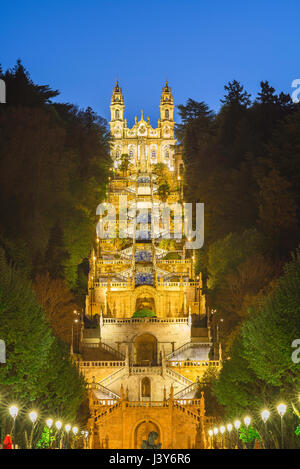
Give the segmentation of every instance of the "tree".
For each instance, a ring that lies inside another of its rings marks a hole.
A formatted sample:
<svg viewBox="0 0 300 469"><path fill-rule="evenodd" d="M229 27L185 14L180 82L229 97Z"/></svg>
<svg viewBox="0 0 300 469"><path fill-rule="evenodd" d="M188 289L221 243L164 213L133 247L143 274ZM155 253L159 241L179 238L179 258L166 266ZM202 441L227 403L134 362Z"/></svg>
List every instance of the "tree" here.
<svg viewBox="0 0 300 469"><path fill-rule="evenodd" d="M44 263L48 272L53 279L64 279L64 263L68 260L69 256L68 252L66 251L63 236L63 231L59 222L57 222L52 228L50 232L50 236L47 248L45 254L45 261Z"/></svg>
<svg viewBox="0 0 300 469"><path fill-rule="evenodd" d="M284 397L285 402L290 402L294 410L298 414L295 397L298 393L300 376L299 371L299 365L292 355L293 350L292 345L300 330L300 313L299 309L300 299L299 283L300 279L300 252L297 251L292 260L285 266L283 275L279 278L271 292L261 297L251 309L249 316L243 324L241 331L231 348L230 359L226 361L215 384L214 388L218 401L227 408L225 413L229 416L242 415L249 412L259 412L264 406L268 408L280 399ZM289 440L289 448L296 444L293 439L295 420L291 413L286 415L286 436ZM279 422L271 422L274 439L273 444L277 445L280 437L280 427Z"/></svg>
<svg viewBox="0 0 300 469"><path fill-rule="evenodd" d="M157 191L159 198L162 202L166 202L170 193L170 187L168 183L167 182L160 184Z"/></svg>
<svg viewBox="0 0 300 469"><path fill-rule="evenodd" d="M295 247L296 238L292 234L298 235L299 234L297 215L296 217L297 207L295 201L289 190L291 185L286 179L281 176L278 170L272 168L267 175L258 180L258 184L260 189L259 198L259 221L263 231L269 239L269 245L283 256Z"/></svg>
<svg viewBox="0 0 300 469"><path fill-rule="evenodd" d="M75 419L78 410L85 397L85 384L83 379L79 374L77 367L71 362L68 349L54 336L43 309L37 302L35 296L30 287L30 283L24 278L23 274L7 264L3 250L0 250L0 336L6 342L7 350L7 363L5 367L0 368L0 383L3 391L10 395L10 398L25 406L34 402L36 407L55 415L63 414L66 418Z"/></svg>
<svg viewBox="0 0 300 469"><path fill-rule="evenodd" d="M42 306L46 313L46 315L56 335L65 343L71 343L71 330L74 319L74 311L77 307L74 296L66 286L64 282L60 279L54 279L50 277L49 273L44 274L39 274L35 279L33 286L38 303Z"/></svg>
<svg viewBox="0 0 300 469"><path fill-rule="evenodd" d="M43 106L50 103L51 99L59 95L59 90L53 90L47 85L37 85L33 83L28 72L22 64L20 58L12 70L8 70L2 75L5 81L7 90L7 106Z"/></svg>
<svg viewBox="0 0 300 469"><path fill-rule="evenodd" d="M120 165L120 169L123 173L123 178L126 175L129 167L130 161L130 155L128 154L122 154L120 158L121 163Z"/></svg>
<svg viewBox="0 0 300 469"><path fill-rule="evenodd" d="M242 338L244 345L244 355L253 370L259 378L264 380L268 385L279 386L282 391L290 395L298 388L300 379L299 370L299 365L292 360L292 343L298 335L300 328L300 293L299 289L300 271L300 252L298 251L284 269L284 273L279 279L271 295L265 298L253 311L250 317L244 324L242 330Z"/></svg>

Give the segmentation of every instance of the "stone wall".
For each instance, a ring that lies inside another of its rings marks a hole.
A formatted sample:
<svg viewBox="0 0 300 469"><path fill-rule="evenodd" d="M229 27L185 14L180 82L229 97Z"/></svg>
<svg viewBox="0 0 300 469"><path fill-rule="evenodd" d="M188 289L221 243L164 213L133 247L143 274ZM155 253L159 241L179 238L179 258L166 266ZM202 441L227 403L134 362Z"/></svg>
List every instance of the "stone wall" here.
<svg viewBox="0 0 300 469"><path fill-rule="evenodd" d="M128 346L130 356L134 358L134 341L140 334L152 334L157 340L157 345L158 359L164 347L166 355L172 352L172 351L190 341L191 329L187 323L168 323L158 322L159 323L149 322L136 323L132 322L125 324L127 325L117 324L104 324L101 328L101 341L120 351L125 355L127 346Z"/></svg>

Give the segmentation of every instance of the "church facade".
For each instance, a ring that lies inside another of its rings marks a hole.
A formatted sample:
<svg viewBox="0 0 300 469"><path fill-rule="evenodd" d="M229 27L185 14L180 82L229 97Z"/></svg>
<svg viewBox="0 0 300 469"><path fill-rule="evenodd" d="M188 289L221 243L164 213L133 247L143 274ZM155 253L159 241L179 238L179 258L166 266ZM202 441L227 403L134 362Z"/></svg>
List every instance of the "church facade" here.
<svg viewBox="0 0 300 469"><path fill-rule="evenodd" d="M150 171L151 167L157 163L163 163L167 165L170 170L174 170L174 149L176 141L174 137L174 105L171 90L167 82L164 88L161 96L160 107L160 117L156 128L151 127L149 116L145 122L142 110L140 122L135 116L135 122L132 128L127 128L127 121L125 117L125 106L122 91L117 81L117 83L113 90L110 109L111 113L110 129L113 140L111 152L115 162L115 167L117 168L122 154L129 154L131 164L142 171Z"/></svg>
<svg viewBox="0 0 300 469"><path fill-rule="evenodd" d="M86 299L86 321L82 324L79 348L75 350L72 344L74 358L89 384L89 444L91 448L141 448L151 432L157 433L157 443L163 448L186 449L207 447L206 433L213 420L205 411L205 398L201 385L204 373L210 366L219 369L220 361L214 357L209 318L202 289L201 274L196 276L194 251L185 249L185 238L174 238L174 217L170 217L168 236L159 207L174 203L182 203L181 173L182 169L174 135L174 106L172 92L167 82L163 88L160 103L160 118L156 128L152 128L148 119L140 118L129 130L125 117L124 97L118 82L113 90L111 102L111 153L113 164L106 200L115 208L116 215L120 215L120 197L126 197L129 207L134 213L122 237L97 237L90 257L89 290ZM154 225L154 207L159 214ZM120 221L117 221L117 234L120 229Z"/></svg>

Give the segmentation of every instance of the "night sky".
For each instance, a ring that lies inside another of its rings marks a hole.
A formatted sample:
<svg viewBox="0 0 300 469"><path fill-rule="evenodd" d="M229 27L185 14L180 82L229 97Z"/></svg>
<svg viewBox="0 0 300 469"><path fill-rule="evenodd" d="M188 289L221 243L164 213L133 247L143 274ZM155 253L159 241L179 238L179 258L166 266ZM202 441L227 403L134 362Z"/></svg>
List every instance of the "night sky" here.
<svg viewBox="0 0 300 469"><path fill-rule="evenodd" d="M161 88L167 76L177 104L183 103L189 98L206 101L212 109L218 109L220 100L224 93L224 84L233 78L241 81L252 95L257 92L260 80L268 80L279 91L291 92L291 81L300 77L299 54L300 0L250 0L244 1L172 0L130 1L78 0L15 0L11 2L1 2L0 21L0 62L4 69L13 66L17 58L21 58L35 82L48 85L61 91L60 100L72 102L82 107L91 106L105 118L109 118L109 105L112 88L117 76L125 96L126 115L130 124L143 107L145 117L150 116L152 123L156 124Z"/></svg>

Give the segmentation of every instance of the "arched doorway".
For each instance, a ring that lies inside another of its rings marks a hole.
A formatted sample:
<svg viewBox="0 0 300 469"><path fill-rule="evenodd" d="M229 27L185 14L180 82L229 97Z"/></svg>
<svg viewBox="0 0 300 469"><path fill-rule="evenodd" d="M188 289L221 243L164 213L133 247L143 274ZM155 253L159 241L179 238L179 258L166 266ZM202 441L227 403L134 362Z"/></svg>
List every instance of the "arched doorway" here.
<svg viewBox="0 0 300 469"><path fill-rule="evenodd" d="M135 361L137 364L148 365L152 365L152 366L157 364L157 339L153 335L149 334L142 334L136 338L134 342L135 356Z"/></svg>
<svg viewBox="0 0 300 469"><path fill-rule="evenodd" d="M154 431L158 434L158 438L155 442L156 444L160 442L161 442L161 435L158 427L154 422L150 421L143 421L136 427L134 437L134 448L137 449L141 449L142 444L143 440L147 440L150 432Z"/></svg>

